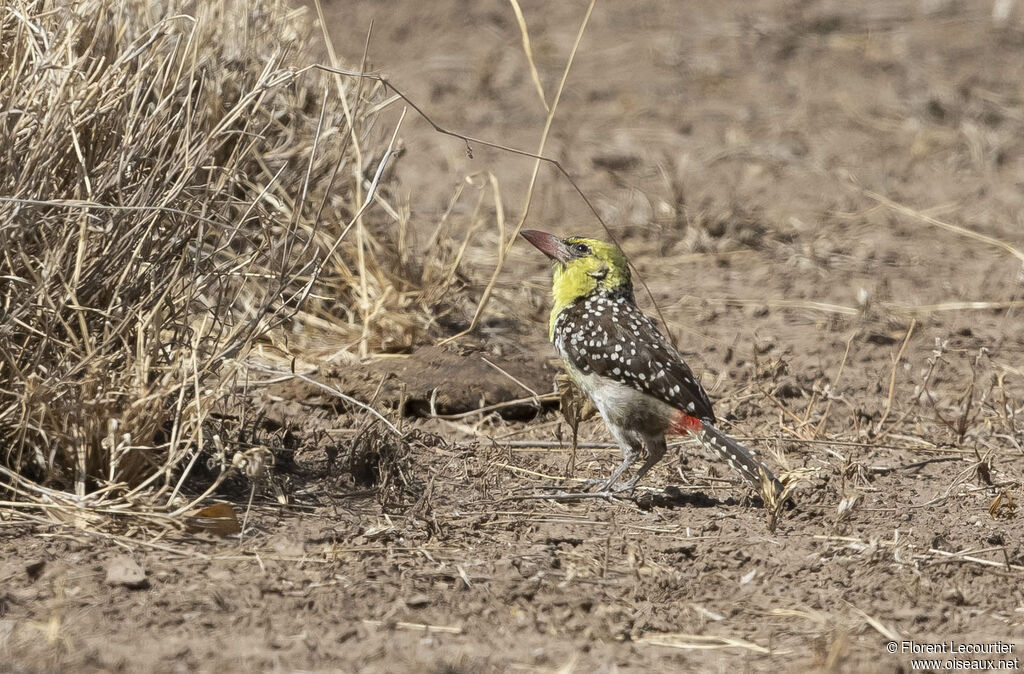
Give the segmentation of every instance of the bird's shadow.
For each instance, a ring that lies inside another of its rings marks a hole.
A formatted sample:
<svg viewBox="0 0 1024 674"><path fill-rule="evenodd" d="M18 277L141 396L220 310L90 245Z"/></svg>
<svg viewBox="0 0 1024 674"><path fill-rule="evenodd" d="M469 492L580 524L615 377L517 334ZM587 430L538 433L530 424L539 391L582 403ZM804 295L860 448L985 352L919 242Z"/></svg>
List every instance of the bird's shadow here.
<svg viewBox="0 0 1024 674"><path fill-rule="evenodd" d="M632 492L628 489L612 492L564 491L560 489L555 493L543 494L530 494L513 497L517 500L532 499L550 500L566 502L602 499L610 501L629 502L642 510L651 510L655 508L672 509L676 508L763 507L763 501L759 496L747 497L740 499L731 496L724 499L717 499L699 491L685 492L672 484L662 488L641 488Z"/></svg>
<svg viewBox="0 0 1024 674"><path fill-rule="evenodd" d="M699 491L685 492L673 485L669 485L662 489L645 491L634 495L633 500L638 507L647 510L655 508L712 508L726 506L740 506L740 501L733 497L729 497L723 500L717 499Z"/></svg>

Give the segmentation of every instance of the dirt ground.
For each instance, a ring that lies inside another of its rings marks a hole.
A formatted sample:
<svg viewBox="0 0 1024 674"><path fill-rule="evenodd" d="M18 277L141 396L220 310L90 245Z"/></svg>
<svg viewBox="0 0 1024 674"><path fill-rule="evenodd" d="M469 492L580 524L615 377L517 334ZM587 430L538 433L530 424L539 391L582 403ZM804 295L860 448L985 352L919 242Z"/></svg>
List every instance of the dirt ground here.
<svg viewBox="0 0 1024 674"><path fill-rule="evenodd" d="M459 342L359 364L333 361L310 375L380 409L404 439L366 413L301 380L257 387L252 409L264 415L262 442L276 452L276 468L250 501L248 482L231 483L223 495L244 518L244 535L92 533L0 517L0 670L13 671L643 672L648 671L911 671L910 655L885 650L889 641L1008 644L1012 654L955 657L1015 658L1024 646L1024 537L1018 510L1024 467L1024 276L1020 259L999 242L1024 248L1024 5L962 0L645 2L600 0L589 22L555 115L544 154L559 158L622 242L713 400L727 430L765 452L775 466L804 476L795 503L771 534L753 493L691 442L680 441L632 499L563 501L537 498L611 471L619 457L598 419L581 423L578 451L550 393L556 369L545 336L549 269L534 249L515 245L479 329ZM371 18L369 60L444 127L534 152L546 117L507 2L328 2L328 24L342 62L358 65ZM509 230L521 215L533 161L444 137L410 115L403 126L395 194L408 204L411 246L426 242L462 183L464 194L450 211L451 237L472 237L460 271L475 302L498 259L491 173L499 187ZM522 1L540 81L551 102L587 3ZM561 234L602 235L602 228L566 180L542 166L527 224ZM444 319L451 332L467 325L473 303ZM401 108L393 104L374 133L389 134Z"/></svg>

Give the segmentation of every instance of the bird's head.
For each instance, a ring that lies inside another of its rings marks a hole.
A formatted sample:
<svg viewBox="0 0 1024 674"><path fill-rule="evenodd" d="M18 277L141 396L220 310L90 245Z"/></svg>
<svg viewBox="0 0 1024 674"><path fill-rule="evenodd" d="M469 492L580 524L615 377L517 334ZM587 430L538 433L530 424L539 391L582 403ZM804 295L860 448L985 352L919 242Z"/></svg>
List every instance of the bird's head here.
<svg viewBox="0 0 1024 674"><path fill-rule="evenodd" d="M520 233L534 246L554 261L553 282L553 294L556 313L578 299L587 296L596 291L618 291L633 292L627 259L616 245L596 239L572 236L563 239L548 233L535 230L525 230Z"/></svg>

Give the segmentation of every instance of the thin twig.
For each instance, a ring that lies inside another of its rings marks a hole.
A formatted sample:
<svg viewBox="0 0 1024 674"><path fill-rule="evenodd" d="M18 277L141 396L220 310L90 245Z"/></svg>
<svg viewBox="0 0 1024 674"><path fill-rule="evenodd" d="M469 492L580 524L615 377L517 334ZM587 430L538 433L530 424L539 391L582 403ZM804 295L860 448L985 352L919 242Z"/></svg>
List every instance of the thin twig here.
<svg viewBox="0 0 1024 674"><path fill-rule="evenodd" d="M889 208L905 215L911 216L929 224L977 241L1000 248L1012 255L1024 263L1024 252L1003 241L990 236L979 233L961 226L942 221L894 201L882 195L857 185L865 195Z"/></svg>
<svg viewBox="0 0 1024 674"><path fill-rule="evenodd" d="M836 374L830 385L830 390L834 391L837 387L843 373L846 362L850 352L852 342L856 334L856 331L846 340L845 350ZM830 394L827 399L824 411L820 420L814 432L815 439L822 433L828 418L832 406L833 396Z"/></svg>
<svg viewBox="0 0 1024 674"><path fill-rule="evenodd" d="M438 345L443 345L459 338L473 331L488 303L495 284L504 265L505 259L520 233L529 213L542 159L537 158L535 161L528 186L521 215L517 224L507 243L503 242L496 267L483 291L475 312L467 328L441 341ZM562 76L546 118L537 153L538 157L543 154L551 127L570 71L594 7L597 0L590 0L588 7L563 70Z"/></svg>
<svg viewBox="0 0 1024 674"><path fill-rule="evenodd" d="M531 44L526 22L518 0L509 0L516 18L521 34L523 49L527 59L532 79L537 90L538 96L546 112L550 112L550 108L546 100L539 74L534 61Z"/></svg>
<svg viewBox="0 0 1024 674"><path fill-rule="evenodd" d="M541 407L540 396L537 392L528 386L520 380L512 375L507 371L489 360L485 357L482 357L483 362L490 366L532 395L538 408Z"/></svg>
<svg viewBox="0 0 1024 674"><path fill-rule="evenodd" d="M891 411L894 399L897 370L899 364L916 325L916 319L912 319L907 332L893 363L890 375L889 386L886 406L882 415L875 429L876 434L880 432Z"/></svg>
<svg viewBox="0 0 1024 674"><path fill-rule="evenodd" d="M392 423L379 412L369 405L347 395L336 388L313 379L303 374L298 373L288 374L281 371L251 363L248 363L248 368L271 374L303 381L329 393L372 414L399 438L405 437Z"/></svg>

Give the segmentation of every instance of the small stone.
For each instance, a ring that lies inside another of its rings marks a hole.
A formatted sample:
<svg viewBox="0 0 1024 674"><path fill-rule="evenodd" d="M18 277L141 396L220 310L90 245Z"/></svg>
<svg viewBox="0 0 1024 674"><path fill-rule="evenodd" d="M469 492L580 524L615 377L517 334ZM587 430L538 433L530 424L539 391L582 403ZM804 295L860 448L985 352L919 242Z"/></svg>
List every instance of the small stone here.
<svg viewBox="0 0 1024 674"><path fill-rule="evenodd" d="M405 600L405 604L410 608L422 608L430 605L432 601L430 597L424 594L415 594Z"/></svg>
<svg viewBox="0 0 1024 674"><path fill-rule="evenodd" d="M141 566L130 557L122 556L111 559L106 566L106 583L110 585L121 585L133 589L144 589L148 587L149 583L145 573Z"/></svg>

